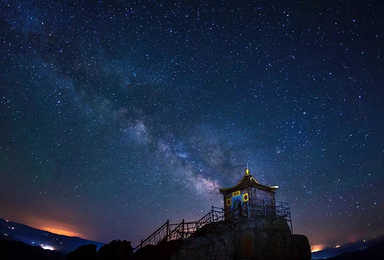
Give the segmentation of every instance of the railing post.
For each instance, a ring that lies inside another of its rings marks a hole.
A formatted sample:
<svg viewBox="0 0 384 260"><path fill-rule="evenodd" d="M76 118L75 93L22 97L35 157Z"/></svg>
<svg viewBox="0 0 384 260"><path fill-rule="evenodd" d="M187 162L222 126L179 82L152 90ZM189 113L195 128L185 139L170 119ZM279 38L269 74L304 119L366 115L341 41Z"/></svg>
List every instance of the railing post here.
<svg viewBox="0 0 384 260"><path fill-rule="evenodd" d="M214 222L214 206L212 206L211 214L211 216L212 214L211 219L212 217L211 222Z"/></svg>
<svg viewBox="0 0 384 260"><path fill-rule="evenodd" d="M288 216L289 214L289 219L291 227L291 232L293 235L293 227L291 215L290 208L287 208Z"/></svg>
<svg viewBox="0 0 384 260"><path fill-rule="evenodd" d="M166 241L168 241L169 229L169 219L167 220L166 233Z"/></svg>
<svg viewBox="0 0 384 260"><path fill-rule="evenodd" d="M184 223L185 223L183 218L182 223L182 241L184 238Z"/></svg>

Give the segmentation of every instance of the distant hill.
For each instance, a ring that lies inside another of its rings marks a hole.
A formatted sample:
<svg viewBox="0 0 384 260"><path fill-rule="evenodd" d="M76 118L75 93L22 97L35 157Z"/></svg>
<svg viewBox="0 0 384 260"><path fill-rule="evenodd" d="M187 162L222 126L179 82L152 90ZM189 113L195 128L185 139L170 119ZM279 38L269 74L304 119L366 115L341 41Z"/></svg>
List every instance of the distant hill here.
<svg viewBox="0 0 384 260"><path fill-rule="evenodd" d="M45 250L38 246L31 246L19 241L1 240L0 238L0 260L23 260L21 259L29 260L42 260L40 259L49 260L65 260L65 255L57 251Z"/></svg>
<svg viewBox="0 0 384 260"><path fill-rule="evenodd" d="M384 258L384 242L382 241L381 243L373 245L363 250L360 250L352 252L342 254L336 257L329 258L326 260L383 260Z"/></svg>
<svg viewBox="0 0 384 260"><path fill-rule="evenodd" d="M339 256L339 255L351 252L363 250L374 245L384 243L384 237L379 238L365 241L359 241L347 244L345 244L337 248L327 248L323 250L313 253L312 254L312 259L327 259L333 257Z"/></svg>
<svg viewBox="0 0 384 260"><path fill-rule="evenodd" d="M82 245L89 244L95 244L99 248L103 245L103 243L87 240L77 237L70 237L62 235L55 234L50 232L37 229L21 224L13 222L0 218L0 240L7 241L19 241L23 242L28 245L32 246L36 246L48 248L52 248L56 251L59 251L65 254L70 252Z"/></svg>

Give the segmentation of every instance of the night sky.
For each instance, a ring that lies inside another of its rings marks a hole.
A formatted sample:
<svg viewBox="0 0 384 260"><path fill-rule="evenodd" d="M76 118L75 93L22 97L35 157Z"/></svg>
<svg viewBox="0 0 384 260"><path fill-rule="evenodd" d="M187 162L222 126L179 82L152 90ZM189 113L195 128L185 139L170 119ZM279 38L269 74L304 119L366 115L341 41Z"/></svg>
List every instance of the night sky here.
<svg viewBox="0 0 384 260"><path fill-rule="evenodd" d="M307 235L312 245L331 246L384 235L384 9L382 1L241 1L147 1L34 1L0 0L0 216L35 227L105 242L115 239L128 239L135 245L166 221L196 220L209 211L212 205L224 206L218 187L232 187L244 175L244 164L249 163L252 175L264 185L278 185L277 200L290 203L295 233Z"/></svg>

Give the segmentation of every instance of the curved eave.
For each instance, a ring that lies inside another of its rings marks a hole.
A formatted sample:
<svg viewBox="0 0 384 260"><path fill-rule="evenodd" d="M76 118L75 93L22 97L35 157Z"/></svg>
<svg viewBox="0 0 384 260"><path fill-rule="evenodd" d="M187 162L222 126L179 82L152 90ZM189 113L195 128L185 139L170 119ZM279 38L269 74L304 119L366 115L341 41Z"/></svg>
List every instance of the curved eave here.
<svg viewBox="0 0 384 260"><path fill-rule="evenodd" d="M220 193L227 193L232 192L249 187L253 187L268 191L273 192L275 192L278 188L278 186L266 186L259 184L249 184L251 185L240 186L236 186L228 188L221 188L219 189Z"/></svg>
<svg viewBox="0 0 384 260"><path fill-rule="evenodd" d="M266 186L261 184L251 175L244 175L242 179L234 186L229 188L222 188L218 190L222 193L227 193L235 191L249 187L255 187L259 189L265 190L270 192L274 192L277 190L278 186Z"/></svg>

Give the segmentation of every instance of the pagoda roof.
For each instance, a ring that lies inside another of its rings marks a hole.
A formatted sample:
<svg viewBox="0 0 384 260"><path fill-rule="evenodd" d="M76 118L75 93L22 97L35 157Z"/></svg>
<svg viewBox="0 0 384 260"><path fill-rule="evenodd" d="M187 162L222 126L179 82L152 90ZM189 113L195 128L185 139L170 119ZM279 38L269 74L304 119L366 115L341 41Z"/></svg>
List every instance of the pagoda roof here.
<svg viewBox="0 0 384 260"><path fill-rule="evenodd" d="M249 175L244 175L242 179L234 186L229 188L221 188L219 189L220 193L227 193L239 190L244 188L251 187L255 187L264 190L272 192L275 192L278 188L278 186L268 186L260 184L252 175L248 174Z"/></svg>

